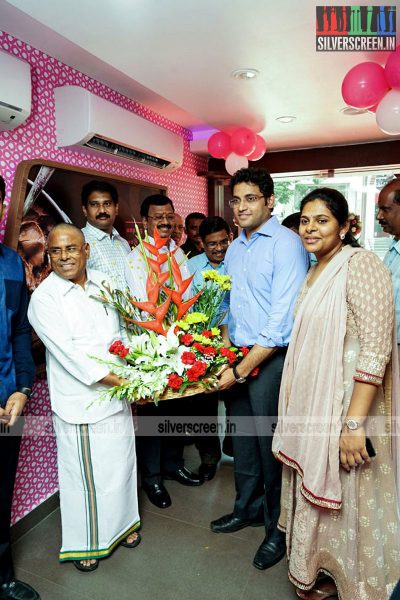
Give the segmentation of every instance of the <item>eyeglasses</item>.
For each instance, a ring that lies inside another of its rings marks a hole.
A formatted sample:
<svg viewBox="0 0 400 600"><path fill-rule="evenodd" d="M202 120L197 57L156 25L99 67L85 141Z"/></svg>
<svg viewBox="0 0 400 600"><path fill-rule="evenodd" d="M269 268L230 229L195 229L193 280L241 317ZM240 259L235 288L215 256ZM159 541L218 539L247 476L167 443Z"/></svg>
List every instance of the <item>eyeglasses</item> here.
<svg viewBox="0 0 400 600"><path fill-rule="evenodd" d="M166 219L169 222L174 223L175 219L175 215L173 214L161 214L163 215L158 215L152 216L148 215L147 218L150 219L154 220L157 223L159 223Z"/></svg>
<svg viewBox="0 0 400 600"><path fill-rule="evenodd" d="M74 255L79 255L82 250L86 245L86 243L81 246L76 246L74 245L68 246L64 248L49 248L48 250L48 254L52 257L56 257L54 258L61 257L64 253L67 255L73 256Z"/></svg>
<svg viewBox="0 0 400 600"><path fill-rule="evenodd" d="M211 250L215 249L219 247L227 247L229 244L229 239L227 236L227 238L218 242L205 242L205 246L209 249Z"/></svg>
<svg viewBox="0 0 400 600"><path fill-rule="evenodd" d="M233 197L233 198L229 200L229 206L231 207L235 207L239 206L242 201L242 200L251 205L252 204L256 203L259 199L264 197L264 195L247 195L242 199L237 197Z"/></svg>

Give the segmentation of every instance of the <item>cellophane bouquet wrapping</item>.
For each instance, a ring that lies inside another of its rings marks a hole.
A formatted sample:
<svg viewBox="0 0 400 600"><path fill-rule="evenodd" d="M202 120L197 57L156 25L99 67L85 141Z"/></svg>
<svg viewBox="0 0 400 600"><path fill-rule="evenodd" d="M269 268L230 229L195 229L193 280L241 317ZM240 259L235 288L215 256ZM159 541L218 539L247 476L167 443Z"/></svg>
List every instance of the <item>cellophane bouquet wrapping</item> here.
<svg viewBox="0 0 400 600"><path fill-rule="evenodd" d="M204 287L191 295L193 275L184 280L174 252L159 252L166 243L155 228L154 243L142 238L137 230L141 253L148 270L146 286L147 297L145 301L136 300L128 291L114 290L105 285L98 300L115 308L125 323L128 341L115 340L109 348L110 360L95 359L108 365L111 371L127 381L122 385L113 387L102 394L102 399L127 399L131 402L152 401L156 403L160 400L196 394L214 388L218 372L227 364L233 364L248 352L247 348L225 348L218 325L224 316L221 311L221 305L225 295L230 289L230 278L212 269L202 273L205 283Z"/></svg>

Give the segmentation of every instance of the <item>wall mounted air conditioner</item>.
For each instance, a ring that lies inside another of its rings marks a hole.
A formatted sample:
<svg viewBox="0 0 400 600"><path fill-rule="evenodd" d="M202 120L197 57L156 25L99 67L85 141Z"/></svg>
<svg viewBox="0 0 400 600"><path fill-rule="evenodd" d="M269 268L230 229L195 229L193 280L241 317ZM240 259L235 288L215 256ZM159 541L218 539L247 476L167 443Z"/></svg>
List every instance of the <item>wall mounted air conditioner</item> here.
<svg viewBox="0 0 400 600"><path fill-rule="evenodd" d="M0 51L0 131L10 130L15 128L22 124L29 117L31 110L31 82L30 65L26 62L4 51Z"/></svg>
<svg viewBox="0 0 400 600"><path fill-rule="evenodd" d="M107 154L113 157L132 161L164 171L173 171L182 165L183 155L183 140L180 136L157 125L133 113L95 95L78 86L65 86L55 88L55 101L57 144L61 147L79 146Z"/></svg>

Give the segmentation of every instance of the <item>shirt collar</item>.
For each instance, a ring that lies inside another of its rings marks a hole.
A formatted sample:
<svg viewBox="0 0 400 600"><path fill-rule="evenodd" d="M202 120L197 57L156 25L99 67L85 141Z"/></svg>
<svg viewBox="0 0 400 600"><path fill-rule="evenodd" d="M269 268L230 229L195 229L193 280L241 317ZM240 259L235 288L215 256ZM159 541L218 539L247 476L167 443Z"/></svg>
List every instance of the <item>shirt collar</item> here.
<svg viewBox="0 0 400 600"><path fill-rule="evenodd" d="M252 234L250 239L256 236L262 235L268 237L272 237L276 232L279 229L280 225L276 217L275 216L271 216L259 229ZM247 239L246 231L243 229L238 238L241 242L248 243L250 240Z"/></svg>
<svg viewBox="0 0 400 600"><path fill-rule="evenodd" d="M87 229L89 233L99 241L103 240L105 238L110 237L108 233L101 230L95 227L89 223L86 223L86 225L84 229ZM111 239L119 237L121 237L117 230L113 227L111 235Z"/></svg>
<svg viewBox="0 0 400 600"><path fill-rule="evenodd" d="M400 240L397 240L393 238L391 242L389 247L389 251L392 251L390 250L395 249L400 255Z"/></svg>
<svg viewBox="0 0 400 600"><path fill-rule="evenodd" d="M205 252L203 252L203 253L193 258L197 258L197 260L200 264L199 269L204 269L208 266L212 269L219 269L224 264L224 260L215 267L212 265L207 256Z"/></svg>
<svg viewBox="0 0 400 600"><path fill-rule="evenodd" d="M49 276L53 276L54 282L54 286L58 288L64 296L78 286L71 281L63 278L53 271ZM104 274L100 272L90 269L86 269L87 277L87 283L91 283L100 289L105 278Z"/></svg>

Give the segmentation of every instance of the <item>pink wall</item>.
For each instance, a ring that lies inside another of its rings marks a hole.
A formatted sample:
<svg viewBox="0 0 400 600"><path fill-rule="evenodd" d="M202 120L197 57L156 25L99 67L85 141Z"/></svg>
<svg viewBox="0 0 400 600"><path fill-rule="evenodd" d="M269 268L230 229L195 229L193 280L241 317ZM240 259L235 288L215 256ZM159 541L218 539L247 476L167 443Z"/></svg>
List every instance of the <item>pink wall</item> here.
<svg viewBox="0 0 400 600"><path fill-rule="evenodd" d="M193 210L207 212L207 181L197 176L197 171L206 169L206 160L191 154L189 147L191 132L83 74L0 30L0 48L30 63L32 71L32 112L25 124L10 132L0 132L0 172L6 181L8 202L16 168L22 160L41 158L79 167L94 169L105 174L122 176L167 187L169 196L174 202L177 211L184 216ZM56 143L53 88L62 85L79 85L98 95L182 136L184 140L184 165L173 173L167 174L139 167L132 163L119 162L90 152L57 148ZM22 442L13 507L13 520L17 521L57 490L57 480L54 437L28 436ZM50 415L48 392L45 380L37 380L28 412L38 415ZM0 241L4 235L5 220L0 227Z"/></svg>

